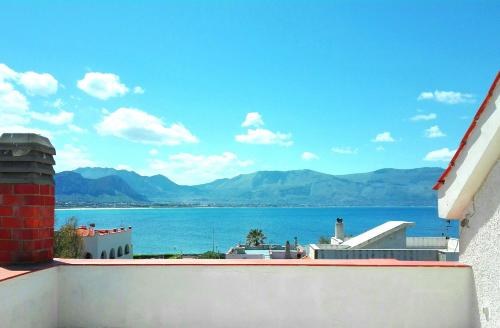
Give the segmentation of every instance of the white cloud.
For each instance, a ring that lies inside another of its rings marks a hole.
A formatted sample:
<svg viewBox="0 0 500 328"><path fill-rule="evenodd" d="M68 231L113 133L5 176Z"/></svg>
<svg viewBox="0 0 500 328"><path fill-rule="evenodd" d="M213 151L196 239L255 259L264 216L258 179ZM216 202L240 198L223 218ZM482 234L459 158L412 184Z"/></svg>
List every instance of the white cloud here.
<svg viewBox="0 0 500 328"><path fill-rule="evenodd" d="M120 108L104 117L102 121L95 126L97 132L101 135L110 135L126 139L132 141L146 144L167 145L177 145L183 143L195 143L199 142L198 138L192 134L189 130L179 123L174 123L169 126L165 126L161 119L138 109L132 108Z"/></svg>
<svg viewBox="0 0 500 328"><path fill-rule="evenodd" d="M28 119L25 115L21 115L10 113L2 113L1 115L0 126L7 127L14 125L23 125L29 123L29 117Z"/></svg>
<svg viewBox="0 0 500 328"><path fill-rule="evenodd" d="M61 110L58 114L52 114L48 112L43 113L35 112L30 112L30 117L36 120L42 121L50 124L57 125L61 125L71 123L75 114Z"/></svg>
<svg viewBox="0 0 500 328"><path fill-rule="evenodd" d="M286 134L278 132L275 133L269 130L261 128L255 129L248 129L246 134L238 135L235 136L235 140L241 143L254 144L275 144L285 146L290 146L294 143L291 139L291 134Z"/></svg>
<svg viewBox="0 0 500 328"><path fill-rule="evenodd" d="M246 160L242 160L238 159L237 155L231 152L225 152L219 155L196 155L188 153L180 153L169 156L167 160L154 159L150 160L150 169L156 173L160 173L168 177L177 183L190 185L210 182L216 179L234 176L241 173L241 170L252 165L254 161Z"/></svg>
<svg viewBox="0 0 500 328"><path fill-rule="evenodd" d="M78 148L70 144L65 144L63 148L58 150L56 164L55 168L57 172L65 171L69 170L73 170L80 167L91 167L96 166L96 163L90 159L88 153L83 149Z"/></svg>
<svg viewBox="0 0 500 328"><path fill-rule="evenodd" d="M74 124L68 124L68 128L71 132L82 133L87 132L87 130L80 127Z"/></svg>
<svg viewBox="0 0 500 328"><path fill-rule="evenodd" d="M15 113L23 112L29 110L29 103L24 95L19 92L20 91L15 90L12 84L2 81L0 76L0 113L8 112Z"/></svg>
<svg viewBox="0 0 500 328"><path fill-rule="evenodd" d="M377 134L373 140L372 138L372 142L393 142L395 141L393 137L392 137L390 132L384 132Z"/></svg>
<svg viewBox="0 0 500 328"><path fill-rule="evenodd" d="M249 114L248 112L244 121L241 125L243 127L249 127L251 126L256 127L263 126L264 124L262 117L259 112L250 112Z"/></svg>
<svg viewBox="0 0 500 328"><path fill-rule="evenodd" d="M33 128L20 125L16 125L4 126L0 125L0 135L4 133L33 133L38 134L44 136L52 140L53 142L54 138L53 134L49 131L41 129Z"/></svg>
<svg viewBox="0 0 500 328"><path fill-rule="evenodd" d="M247 129L246 134L235 135L235 139L237 142L251 144L275 144L283 146L290 146L294 143L291 139L292 135L289 133L273 132L267 129L260 127L264 125L264 122L260 113L256 112L251 112L246 115L245 121L240 125L243 127L255 127L255 129Z"/></svg>
<svg viewBox="0 0 500 328"><path fill-rule="evenodd" d="M306 152L308 151L304 152L303 152L301 156L302 159L305 160L309 161L310 160L315 160L320 158L315 154L311 152Z"/></svg>
<svg viewBox="0 0 500 328"><path fill-rule="evenodd" d="M0 63L0 81L3 80L15 80L17 77L18 73L11 69L6 65L2 63Z"/></svg>
<svg viewBox="0 0 500 328"><path fill-rule="evenodd" d="M419 114L414 116L410 118L410 120L415 121L428 121L433 120L437 118L437 115L434 113L430 113L428 114Z"/></svg>
<svg viewBox="0 0 500 328"><path fill-rule="evenodd" d="M107 100L108 98L125 95L129 90L126 85L120 82L120 78L118 75L110 73L90 72L85 74L84 79L77 81L77 86L82 90L88 94L94 97L98 98L102 100Z"/></svg>
<svg viewBox="0 0 500 328"><path fill-rule="evenodd" d="M22 73L16 72L4 64L0 64L0 83L13 82L19 85L23 86L27 93L32 96L47 96L56 93L58 88L58 82L51 74L47 73L39 73L31 71L26 72ZM13 86L9 84L11 89L13 90Z"/></svg>
<svg viewBox="0 0 500 328"><path fill-rule="evenodd" d="M425 136L428 138L435 138L442 137L446 136L440 129L438 125L435 125L425 130Z"/></svg>
<svg viewBox="0 0 500 328"><path fill-rule="evenodd" d="M64 104L63 100L60 98L57 99L53 102L49 104L50 106L55 108L60 109Z"/></svg>
<svg viewBox="0 0 500 328"><path fill-rule="evenodd" d="M133 169L128 165L124 164L120 164L115 167L116 170L120 170L133 171Z"/></svg>
<svg viewBox="0 0 500 328"><path fill-rule="evenodd" d="M155 156L158 155L159 151L156 149L151 149L149 152L149 153L151 156Z"/></svg>
<svg viewBox="0 0 500 328"><path fill-rule="evenodd" d="M51 74L45 73L38 73L30 71L24 73L20 73L18 77L18 83L22 85L25 89L28 94L32 96L48 96L57 92L58 88L58 82Z"/></svg>
<svg viewBox="0 0 500 328"><path fill-rule="evenodd" d="M145 92L145 90L140 86L135 86L133 89L133 93L136 94L144 94Z"/></svg>
<svg viewBox="0 0 500 328"><path fill-rule="evenodd" d="M454 104L474 102L475 100L474 96L471 94L452 91L442 91L436 90L433 92L423 92L418 96L417 100L432 100L443 103L450 104Z"/></svg>
<svg viewBox="0 0 500 328"><path fill-rule="evenodd" d="M447 148L443 148L433 151L429 152L424 158L425 161L442 161L446 162L451 160L451 159L454 155L456 151L457 150L451 150Z"/></svg>
<svg viewBox="0 0 500 328"><path fill-rule="evenodd" d="M340 154L345 154L350 155L359 153L357 147L356 149L349 147L334 147L330 150L332 150L332 152Z"/></svg>

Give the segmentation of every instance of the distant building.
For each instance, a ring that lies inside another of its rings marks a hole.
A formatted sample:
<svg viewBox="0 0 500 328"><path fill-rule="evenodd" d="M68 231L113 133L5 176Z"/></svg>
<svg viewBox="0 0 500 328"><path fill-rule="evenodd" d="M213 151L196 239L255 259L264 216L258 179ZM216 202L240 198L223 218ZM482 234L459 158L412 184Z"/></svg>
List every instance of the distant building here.
<svg viewBox="0 0 500 328"><path fill-rule="evenodd" d="M285 245L269 244L265 244L257 246L243 245L238 245L229 249L225 256L226 259L296 259L301 257L303 253L303 249L297 244L297 240L296 239L294 245L290 245L288 241Z"/></svg>
<svg viewBox="0 0 500 328"><path fill-rule="evenodd" d="M338 218L335 227L335 235L331 237L331 244L310 244L308 250L308 256L313 259L353 259L388 258L402 260L425 261L454 261L458 260L458 240L454 238L440 237L406 237L406 228L416 225L412 222L400 221L389 221L357 236L351 238L345 237L343 219Z"/></svg>
<svg viewBox="0 0 500 328"><path fill-rule="evenodd" d="M88 228L87 226L82 226L77 229L77 233L82 237L84 244L84 257L91 259L133 259L132 240L132 227L125 228L103 229L95 229L95 225L91 224Z"/></svg>
<svg viewBox="0 0 500 328"><path fill-rule="evenodd" d="M500 71L497 76L473 119L449 165L434 187L438 192L438 210L440 218L460 220L460 261L473 267L474 289L477 293L477 304L482 327L500 327L500 213Z"/></svg>

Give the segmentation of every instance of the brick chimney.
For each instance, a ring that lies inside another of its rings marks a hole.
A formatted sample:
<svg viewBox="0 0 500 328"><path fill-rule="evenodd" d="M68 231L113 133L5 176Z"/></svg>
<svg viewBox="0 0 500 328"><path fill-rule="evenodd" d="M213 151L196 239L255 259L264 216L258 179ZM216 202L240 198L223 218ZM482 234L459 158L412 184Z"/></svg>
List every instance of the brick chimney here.
<svg viewBox="0 0 500 328"><path fill-rule="evenodd" d="M53 260L54 210L55 204L53 170L55 150L48 138L35 134L13 133L5 133L0 136L0 265L47 262Z"/></svg>

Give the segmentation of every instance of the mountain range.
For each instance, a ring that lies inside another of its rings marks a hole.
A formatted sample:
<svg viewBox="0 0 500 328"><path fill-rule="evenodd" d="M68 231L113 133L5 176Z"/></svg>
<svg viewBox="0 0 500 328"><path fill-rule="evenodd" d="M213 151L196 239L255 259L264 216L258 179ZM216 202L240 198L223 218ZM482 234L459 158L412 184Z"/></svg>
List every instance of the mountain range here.
<svg viewBox="0 0 500 328"><path fill-rule="evenodd" d="M132 171L93 167L88 167L59 173L55 175L56 189L56 200L59 206L114 204L163 205L238 206L436 206L436 194L431 188L444 169L429 167L410 169L383 169L371 172L345 175L332 175L309 170L277 171L262 171L239 175L233 178L219 179L209 183L192 186L179 185L162 175L142 176Z"/></svg>

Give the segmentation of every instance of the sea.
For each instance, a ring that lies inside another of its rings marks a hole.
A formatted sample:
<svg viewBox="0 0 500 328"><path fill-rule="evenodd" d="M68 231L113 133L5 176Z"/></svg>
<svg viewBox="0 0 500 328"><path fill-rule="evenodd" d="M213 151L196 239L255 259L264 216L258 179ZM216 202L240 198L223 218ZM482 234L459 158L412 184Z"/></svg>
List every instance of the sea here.
<svg viewBox="0 0 500 328"><path fill-rule="evenodd" d="M133 226L132 241L134 254L177 254L200 253L213 250L222 252L239 243L244 243L249 229L261 229L267 238L266 242L270 243L285 244L288 239L292 244L296 236L300 244L318 243L320 236L330 237L334 233L335 219L339 217L344 219L345 234L354 236L385 222L391 220L415 221L416 225L407 231L408 236L445 236L458 237L458 226L456 221L447 221L439 218L435 207L339 207L315 208L232 208L176 208L76 209L56 209L56 229L67 222L68 218L75 217L80 225L96 224L96 228L101 229Z"/></svg>

